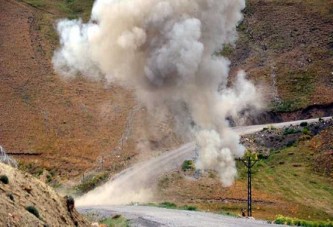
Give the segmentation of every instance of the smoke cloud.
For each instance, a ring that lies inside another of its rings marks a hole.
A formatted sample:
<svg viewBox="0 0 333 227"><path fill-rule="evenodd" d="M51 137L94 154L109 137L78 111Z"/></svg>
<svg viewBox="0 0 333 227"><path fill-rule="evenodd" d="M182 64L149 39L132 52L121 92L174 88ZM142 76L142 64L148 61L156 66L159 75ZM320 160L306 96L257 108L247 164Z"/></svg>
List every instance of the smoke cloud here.
<svg viewBox="0 0 333 227"><path fill-rule="evenodd" d="M242 19L242 10L245 6L245 0L97 0L94 4L90 21L84 24L81 20L62 20L58 22L57 29L60 36L60 48L54 53L53 62L55 70L66 78L72 78L78 75L83 75L92 80L101 80L107 83L113 83L130 88L134 91L139 101L144 104L150 113L160 118L172 116L175 122L175 131L182 135L193 135L200 149L197 166L203 169L213 169L219 172L222 183L226 186L231 185L236 175L234 158L241 157L244 153L244 147L239 144L239 136L229 127L228 118L237 119L242 111L249 109L257 109L261 107L260 97L254 85L245 78L245 73L241 70L231 87L228 83L230 61L224 57L217 54L227 44L233 44L237 38L236 27Z"/></svg>

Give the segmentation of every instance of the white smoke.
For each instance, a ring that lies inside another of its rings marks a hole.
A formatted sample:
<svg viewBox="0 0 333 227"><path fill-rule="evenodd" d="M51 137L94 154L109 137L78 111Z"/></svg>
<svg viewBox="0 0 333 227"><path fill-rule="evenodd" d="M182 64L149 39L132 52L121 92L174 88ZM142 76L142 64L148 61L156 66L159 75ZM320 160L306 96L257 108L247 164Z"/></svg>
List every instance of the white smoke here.
<svg viewBox="0 0 333 227"><path fill-rule="evenodd" d="M220 173L221 181L227 186L232 183L236 174L234 158L244 155L244 148L239 143L239 136L229 128L227 117L237 118L240 112L252 108L260 108L260 97L254 85L245 79L245 73L240 71L232 87L228 86L229 68L230 63L228 59L215 54L227 44L232 44L237 40L236 27L242 19L242 10L245 6L245 0L97 0L93 7L91 20L85 24L80 20L63 20L58 23L58 29L61 47L54 53L53 62L55 70L66 78L71 78L79 74L94 80L103 80L109 83L115 83L133 89L139 101L143 103L152 115L165 116L172 116L175 121L176 131L183 134L193 134L201 149L198 164L203 169L215 169Z"/></svg>

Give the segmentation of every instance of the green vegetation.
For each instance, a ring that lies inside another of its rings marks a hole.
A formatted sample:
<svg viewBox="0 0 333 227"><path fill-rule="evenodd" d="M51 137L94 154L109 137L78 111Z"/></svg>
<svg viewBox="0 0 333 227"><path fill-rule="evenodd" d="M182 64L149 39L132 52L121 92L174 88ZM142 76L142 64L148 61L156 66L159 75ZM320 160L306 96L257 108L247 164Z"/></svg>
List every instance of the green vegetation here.
<svg viewBox="0 0 333 227"><path fill-rule="evenodd" d="M300 125L302 127L307 127L308 125L308 123L306 122L301 122Z"/></svg>
<svg viewBox="0 0 333 227"><path fill-rule="evenodd" d="M296 214L298 218L313 220L323 220L332 219L332 211L333 207L331 201L333 201L333 179L318 174L313 171L313 152L306 146L307 140L295 146L282 149L271 153L271 155L266 159L259 160L253 168L253 186L255 190L266 192L268 194L273 194L281 198L285 201L292 203L294 207L298 209ZM242 164L238 164L240 178L244 180L246 179L246 169Z"/></svg>
<svg viewBox="0 0 333 227"><path fill-rule="evenodd" d="M0 177L0 181L4 184L8 184L9 182L9 180L7 176L5 175L1 175Z"/></svg>
<svg viewBox="0 0 333 227"><path fill-rule="evenodd" d="M129 227L129 221L122 216L120 215L115 215L115 216L108 218L105 219L101 221L101 223L107 225L109 227Z"/></svg>
<svg viewBox="0 0 333 227"><path fill-rule="evenodd" d="M286 74L282 79L277 81L278 87L283 88L283 101L277 103L273 103L272 109L279 112L287 112L297 110L305 107L309 105L311 97L315 89L315 73L301 71L297 72L280 72Z"/></svg>
<svg viewBox="0 0 333 227"><path fill-rule="evenodd" d="M197 209L197 207L188 205L185 205L180 207L178 208L182 210L196 211Z"/></svg>
<svg viewBox="0 0 333 227"><path fill-rule="evenodd" d="M109 173L107 172L102 172L104 173L100 173L94 176L90 176L83 179L82 183L77 186L76 187L75 189L77 190L79 194L82 194L87 192L93 189L107 180L109 176Z"/></svg>
<svg viewBox="0 0 333 227"><path fill-rule="evenodd" d="M86 21L89 17L90 13L94 0L54 0L56 1L48 0L22 0L33 7L44 10L50 13L54 14L54 12L58 12L57 13L62 16L66 16L70 19L77 19L75 18L82 17Z"/></svg>
<svg viewBox="0 0 333 227"><path fill-rule="evenodd" d="M301 131L298 129L294 129L296 128L287 127L289 128L285 128L283 134L283 135L287 135L299 133Z"/></svg>
<svg viewBox="0 0 333 227"><path fill-rule="evenodd" d="M311 131L308 129L310 128L304 127L302 131L303 134L306 135L311 135Z"/></svg>
<svg viewBox="0 0 333 227"><path fill-rule="evenodd" d="M173 203L169 202L163 202L161 203L157 206L164 208L172 209L176 209L177 207L177 205Z"/></svg>
<svg viewBox="0 0 333 227"><path fill-rule="evenodd" d="M281 215L278 215L274 222L276 224L290 225L295 226L315 227L333 227L333 222L329 221L323 222L325 221L310 221L299 219L292 218L288 217L285 217Z"/></svg>
<svg viewBox="0 0 333 227"><path fill-rule="evenodd" d="M40 218L39 212L38 212L37 208L36 208L33 206L27 206L25 209L32 214L38 218Z"/></svg>
<svg viewBox="0 0 333 227"><path fill-rule="evenodd" d="M233 46L229 44L230 45L224 45L223 49L217 54L220 55L221 55L225 57L230 57L232 54L235 48L234 46L233 48Z"/></svg>
<svg viewBox="0 0 333 227"><path fill-rule="evenodd" d="M33 7L37 8L41 8L45 6L45 4L44 0L26 0L25 2L32 6Z"/></svg>
<svg viewBox="0 0 333 227"><path fill-rule="evenodd" d="M158 204L154 203L149 203L144 205L151 206L159 207L169 209L176 209L183 210L196 211L197 209L197 207L190 205L184 205L178 206L174 203L170 202L163 202Z"/></svg>
<svg viewBox="0 0 333 227"><path fill-rule="evenodd" d="M182 170L185 171L190 170L194 170L195 168L195 166L193 160L185 160L182 165Z"/></svg>

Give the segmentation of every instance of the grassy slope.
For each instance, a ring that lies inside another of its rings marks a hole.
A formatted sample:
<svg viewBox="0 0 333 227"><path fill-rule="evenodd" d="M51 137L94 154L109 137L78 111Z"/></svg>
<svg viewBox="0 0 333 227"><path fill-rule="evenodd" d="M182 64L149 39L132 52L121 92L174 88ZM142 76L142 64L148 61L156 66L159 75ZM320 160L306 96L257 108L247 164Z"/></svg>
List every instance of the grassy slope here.
<svg viewBox="0 0 333 227"><path fill-rule="evenodd" d="M318 174L313 171L313 153L307 144L302 144L295 147L286 148L274 153L266 160L261 160L254 169L255 174L254 175L253 185L256 190L265 192L269 194L275 195L292 204L299 209L295 213L288 215L308 219L319 219L324 220L327 218L333 218L333 207L332 203L333 199L333 179Z"/></svg>
<svg viewBox="0 0 333 227"><path fill-rule="evenodd" d="M271 107L276 110L283 111L290 111L308 106L312 104L325 103L333 102L333 58L333 36L332 32L333 28L333 5L332 1L324 1L316 0L310 1L270 0L266 1L258 0L248 0L245 12L245 18L239 27L239 39L236 45L236 49L230 50L229 46L225 52L232 59L234 71L240 68L246 69L250 77L266 87L266 97L273 101Z"/></svg>
<svg viewBox="0 0 333 227"><path fill-rule="evenodd" d="M293 146L280 149L272 152L268 158L260 160L253 169L253 217L272 220L279 214L286 216L309 220L333 220L333 183L332 172L328 173L325 176L322 171L318 172L314 171L314 158L327 150L331 149L331 142L333 138L332 127L324 131L310 140L298 142ZM247 173L244 165L238 162L239 178L231 188L225 188L220 184L217 176L213 173L205 173L204 177L194 180L191 172L185 173L181 171L170 174L161 178L159 184L158 190L160 195L158 201L171 201L180 206L186 204L198 207L200 209L213 211L221 213L231 213L239 216L241 209L246 207L247 191Z"/></svg>

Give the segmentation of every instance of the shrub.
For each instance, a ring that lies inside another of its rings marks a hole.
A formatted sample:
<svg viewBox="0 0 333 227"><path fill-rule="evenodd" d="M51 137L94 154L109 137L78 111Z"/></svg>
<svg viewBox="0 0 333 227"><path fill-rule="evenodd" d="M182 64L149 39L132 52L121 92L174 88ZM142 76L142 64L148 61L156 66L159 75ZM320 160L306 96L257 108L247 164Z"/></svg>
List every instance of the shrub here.
<svg viewBox="0 0 333 227"><path fill-rule="evenodd" d="M8 184L9 182L9 180L7 176L5 175L1 175L0 177L0 181L4 184Z"/></svg>
<svg viewBox="0 0 333 227"><path fill-rule="evenodd" d="M296 140L290 140L292 141L288 141L286 145L288 147L289 147L293 146L296 142Z"/></svg>
<svg viewBox="0 0 333 227"><path fill-rule="evenodd" d="M300 125L301 127L305 127L309 125L308 124L307 122L301 122Z"/></svg>
<svg viewBox="0 0 333 227"><path fill-rule="evenodd" d="M301 131L297 129L297 130L293 128L285 128L283 133L284 135L295 134L300 132Z"/></svg>
<svg viewBox="0 0 333 227"><path fill-rule="evenodd" d="M66 206L68 211L71 212L74 210L75 204L74 198L71 196L66 196L64 197L66 201Z"/></svg>
<svg viewBox="0 0 333 227"><path fill-rule="evenodd" d="M100 224L103 224L107 226L122 226L126 227L129 226L129 220L128 220L122 216L120 215L114 215L116 216L106 218L100 222L102 223Z"/></svg>
<svg viewBox="0 0 333 227"><path fill-rule="evenodd" d="M82 183L77 186L76 187L76 191L77 189L78 193L85 193L93 189L99 185L107 180L109 175L107 172L103 172L103 173L98 174L94 176L86 177L88 178L84 179Z"/></svg>
<svg viewBox="0 0 333 227"><path fill-rule="evenodd" d="M181 207L181 209L192 211L196 211L197 209L197 207L188 205L184 205L186 206Z"/></svg>
<svg viewBox="0 0 333 227"><path fill-rule="evenodd" d="M331 227L333 226L333 222L329 221L330 222L324 222L312 221L297 219L295 218L285 217L281 215L278 215L274 222L276 224L288 225L297 226L314 227Z"/></svg>
<svg viewBox="0 0 333 227"><path fill-rule="evenodd" d="M39 212L38 212L37 208L36 208L33 206L27 206L25 209L32 214L38 218L40 218Z"/></svg>
<svg viewBox="0 0 333 227"><path fill-rule="evenodd" d="M303 134L306 135L310 135L311 133L311 131L306 127L304 127L302 131Z"/></svg>
<svg viewBox="0 0 333 227"><path fill-rule="evenodd" d="M10 200L14 202L14 197L12 193L7 193L7 196Z"/></svg>
<svg viewBox="0 0 333 227"><path fill-rule="evenodd" d="M190 170L194 170L195 168L194 164L192 160L185 160L182 165L182 170L185 171Z"/></svg>
<svg viewBox="0 0 333 227"><path fill-rule="evenodd" d="M160 207L166 208L173 209L177 208L177 205L173 203L169 202L163 202L159 204L159 208Z"/></svg>

